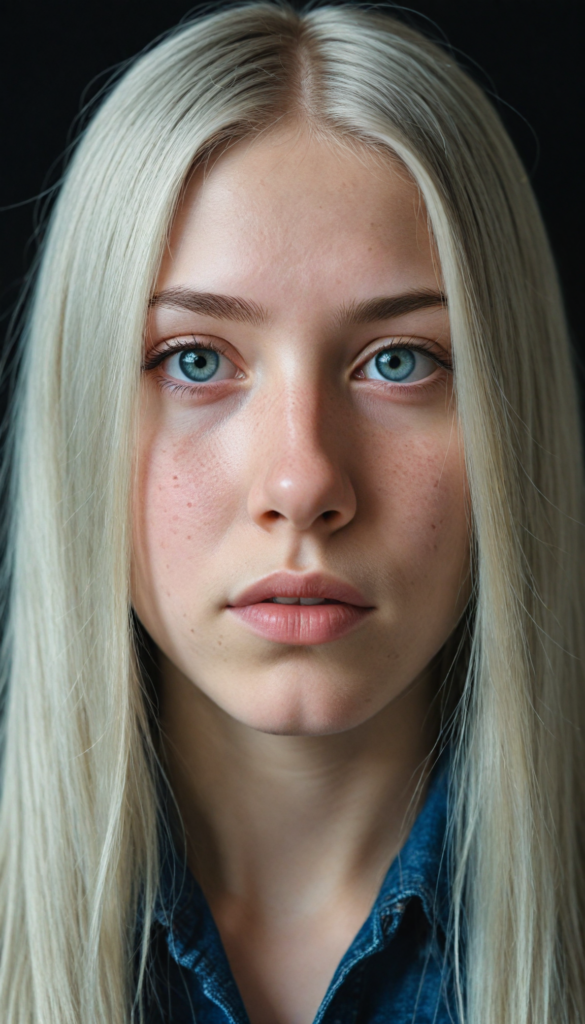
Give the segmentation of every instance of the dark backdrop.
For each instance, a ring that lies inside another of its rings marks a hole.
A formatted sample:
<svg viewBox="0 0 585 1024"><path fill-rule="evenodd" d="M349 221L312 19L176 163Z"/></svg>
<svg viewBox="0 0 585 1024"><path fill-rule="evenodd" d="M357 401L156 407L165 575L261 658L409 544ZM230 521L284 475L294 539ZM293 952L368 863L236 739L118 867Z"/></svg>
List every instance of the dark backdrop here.
<svg viewBox="0 0 585 1024"><path fill-rule="evenodd" d="M198 8L186 0L12 0L0 23L0 71L1 89L0 138L3 154L0 172L0 331L3 338L24 276L35 253L35 203L30 201L58 178L72 123L86 100L94 95L107 79L109 69L132 56L155 37ZM583 38L578 27L583 0L412 0L411 4L394 12L438 41L448 44L469 73L490 93L522 157L539 200L557 260L577 351L585 356L585 339L580 311L580 289L583 276L583 238L582 163L579 157Z"/></svg>

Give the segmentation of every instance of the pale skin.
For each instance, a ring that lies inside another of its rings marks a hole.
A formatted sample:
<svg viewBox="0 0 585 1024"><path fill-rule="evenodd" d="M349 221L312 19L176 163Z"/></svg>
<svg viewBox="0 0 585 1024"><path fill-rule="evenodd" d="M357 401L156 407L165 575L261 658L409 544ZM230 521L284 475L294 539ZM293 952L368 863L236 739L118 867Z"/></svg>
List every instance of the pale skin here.
<svg viewBox="0 0 585 1024"><path fill-rule="evenodd" d="M133 600L136 612L161 653L161 726L168 774L185 824L190 867L204 889L252 1024L311 1024L342 955L368 915L384 875L403 842L423 794L437 728L435 676L429 666L453 630L466 603L468 569L468 510L463 454L453 397L448 316L420 195L400 164L365 150L351 151L293 125L255 141L239 143L190 181L174 224L149 313L134 512ZM299 579L318 572L359 589L369 610L344 636L326 642L286 643L253 632L229 607L247 587L282 569ZM217 376L196 386L185 376L176 354L153 364L170 346L197 347L219 348ZM399 343L415 353L418 380L392 381L376 378L376 354ZM243 319L231 305L185 300L186 291L245 299L256 315ZM406 301L366 306L371 299L407 297Z"/></svg>

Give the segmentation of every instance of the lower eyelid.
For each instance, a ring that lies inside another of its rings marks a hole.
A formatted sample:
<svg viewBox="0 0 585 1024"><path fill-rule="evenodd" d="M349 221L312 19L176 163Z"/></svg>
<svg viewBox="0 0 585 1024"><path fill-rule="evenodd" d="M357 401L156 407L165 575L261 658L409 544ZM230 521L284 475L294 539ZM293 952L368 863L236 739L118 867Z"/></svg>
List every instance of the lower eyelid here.
<svg viewBox="0 0 585 1024"><path fill-rule="evenodd" d="M407 382L403 383L375 378L357 378L356 383L367 393L398 400L402 398L406 400L409 396L412 400L425 397L425 393L431 393L444 388L451 378L451 372L437 363L436 370L426 377L411 383Z"/></svg>
<svg viewBox="0 0 585 1024"><path fill-rule="evenodd" d="M390 391L389 390L402 392L419 390L423 389L427 386L432 386L443 381L444 373L433 373L426 377L416 381L410 382L395 382L378 378L358 378L358 383L364 383L370 386L378 387L382 390Z"/></svg>
<svg viewBox="0 0 585 1024"><path fill-rule="evenodd" d="M184 382L170 377L159 376L156 381L157 386L162 390L170 392L179 397L183 396L190 397L221 394L222 390L227 385L231 384L232 379L223 379L200 384Z"/></svg>

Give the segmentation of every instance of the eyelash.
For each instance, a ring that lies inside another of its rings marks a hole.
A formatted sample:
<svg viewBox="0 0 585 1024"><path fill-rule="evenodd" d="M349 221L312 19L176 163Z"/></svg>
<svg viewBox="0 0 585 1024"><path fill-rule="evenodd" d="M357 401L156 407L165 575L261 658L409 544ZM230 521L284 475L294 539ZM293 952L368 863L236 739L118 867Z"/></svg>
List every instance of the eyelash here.
<svg viewBox="0 0 585 1024"><path fill-rule="evenodd" d="M195 337L191 345L169 343L164 349L154 353L145 359L141 369L145 372L154 370L173 354L180 352L198 350L210 350L229 359L226 349L220 345L209 343L195 343ZM447 358L441 358L436 352L434 346L420 343L416 345L410 344L408 338L395 337L392 344L384 344L368 354L368 358L355 368L354 373L360 369L381 352L390 349L408 349L414 352L420 352L431 357L442 369L449 373L453 371L452 361ZM172 380L159 379L159 387L170 390L175 394L198 393L208 390L212 382L198 385L194 383L188 384ZM428 381L424 380L408 385L398 383L369 381L372 383L381 383L383 388L394 387L422 390L435 384L435 380Z"/></svg>
<svg viewBox="0 0 585 1024"><path fill-rule="evenodd" d="M381 352L391 349L407 349L414 352L420 352L432 358L437 365L448 372L452 372L453 368L452 361L447 357L442 357L437 354L435 347L431 344L423 343L421 338L418 344L412 344L408 337L395 336L390 343L381 344L379 347L369 353L368 358L362 362L356 370L360 369ZM412 388L415 385L407 385Z"/></svg>

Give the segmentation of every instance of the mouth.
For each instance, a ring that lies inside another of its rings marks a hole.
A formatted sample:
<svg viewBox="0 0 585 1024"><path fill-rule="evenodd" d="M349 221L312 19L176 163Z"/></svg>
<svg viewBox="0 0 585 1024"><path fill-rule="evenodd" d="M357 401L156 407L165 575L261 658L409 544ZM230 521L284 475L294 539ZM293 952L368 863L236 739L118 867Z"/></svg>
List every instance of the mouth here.
<svg viewBox="0 0 585 1024"><path fill-rule="evenodd" d="M320 574L300 574L280 572L264 578L247 589L227 605L227 610L256 635L280 643L291 645L310 645L326 643L339 639L355 628L375 609L356 588L344 581Z"/></svg>
<svg viewBox="0 0 585 1024"><path fill-rule="evenodd" d="M276 597L268 598L261 603L271 603L289 605L299 604L305 606L309 606L321 604L338 604L339 602L332 599L310 598L296 597Z"/></svg>

